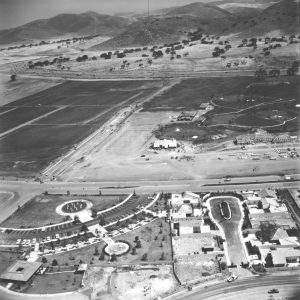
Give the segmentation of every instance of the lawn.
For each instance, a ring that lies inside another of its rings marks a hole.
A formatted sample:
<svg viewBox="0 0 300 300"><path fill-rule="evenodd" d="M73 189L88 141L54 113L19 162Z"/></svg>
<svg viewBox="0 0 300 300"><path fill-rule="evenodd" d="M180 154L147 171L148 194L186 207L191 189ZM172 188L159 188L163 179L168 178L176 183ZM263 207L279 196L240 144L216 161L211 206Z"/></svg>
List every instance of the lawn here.
<svg viewBox="0 0 300 300"><path fill-rule="evenodd" d="M56 207L66 201L78 199L84 199L89 200L93 202L93 208L96 210L103 210L113 206L124 200L126 197L126 195L98 196L89 196L85 197L75 196L66 196L41 195L35 197L31 200L26 203L20 210L18 210L10 216L3 222L2 222L1 226L6 227L12 227L17 228L24 227L40 227L51 223L53 224L63 222L64 217L56 213Z"/></svg>
<svg viewBox="0 0 300 300"><path fill-rule="evenodd" d="M135 237L138 237L141 242L141 248L136 248L136 254L132 254L132 250L127 254L117 257L117 261L121 263L137 263L143 261L142 258L144 254L147 254L147 260L152 262L161 261L163 255L163 260L168 261L172 260L171 252L171 248L170 229L169 224L162 219L156 219L156 220L148 224L137 229L122 235L117 236L114 240L123 240L131 244L131 249L135 247L137 244L135 241Z"/></svg>
<svg viewBox="0 0 300 300"><path fill-rule="evenodd" d="M254 127L260 127L277 125L279 124L278 120L270 119L263 118L251 113L252 114L243 114L236 118L234 122L236 125Z"/></svg>
<svg viewBox="0 0 300 300"><path fill-rule="evenodd" d="M56 259L58 263L58 266L66 266L66 264L70 266L72 266L81 263L94 264L98 264L102 262L99 259L100 255L99 255L102 249L105 245L105 243L104 242L100 242L93 245L88 246L69 251L61 253L48 256L45 256L47 260L47 263L50 267L54 259ZM42 258L39 258L38 261L42 261ZM94 251L96 250L94 249L98 249L98 253Z"/></svg>
<svg viewBox="0 0 300 300"><path fill-rule="evenodd" d="M57 293L68 292L78 290L81 286L83 275L81 274L76 274L73 272L68 272L64 273L54 273L56 274L47 273L43 275L36 275L31 283L26 289L22 291L23 293L34 294L52 294Z"/></svg>

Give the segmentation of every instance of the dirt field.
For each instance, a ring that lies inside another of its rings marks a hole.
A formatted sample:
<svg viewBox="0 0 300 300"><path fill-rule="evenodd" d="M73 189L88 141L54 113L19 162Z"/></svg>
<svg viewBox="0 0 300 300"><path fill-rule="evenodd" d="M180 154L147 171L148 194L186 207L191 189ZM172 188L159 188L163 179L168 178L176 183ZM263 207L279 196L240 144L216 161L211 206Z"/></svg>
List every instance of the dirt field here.
<svg viewBox="0 0 300 300"><path fill-rule="evenodd" d="M125 300L131 300L133 299L140 300L144 299L148 297L154 298L162 295L162 294L170 291L176 287L176 282L172 275L171 266L142 266L144 267L139 267L130 271L125 272L121 270L116 273L116 278L114 278L115 287L113 285L113 292L120 297Z"/></svg>

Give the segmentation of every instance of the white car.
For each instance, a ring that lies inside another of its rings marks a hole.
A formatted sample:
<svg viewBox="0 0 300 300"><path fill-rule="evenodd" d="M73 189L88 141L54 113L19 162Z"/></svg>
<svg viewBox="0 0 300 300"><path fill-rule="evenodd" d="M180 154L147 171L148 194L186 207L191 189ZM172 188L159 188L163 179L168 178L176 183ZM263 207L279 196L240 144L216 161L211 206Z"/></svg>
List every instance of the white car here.
<svg viewBox="0 0 300 300"><path fill-rule="evenodd" d="M21 243L21 239L18 239L16 242L16 244L20 244Z"/></svg>
<svg viewBox="0 0 300 300"><path fill-rule="evenodd" d="M231 275L227 280L227 282L232 282L238 278L238 276L233 273Z"/></svg>

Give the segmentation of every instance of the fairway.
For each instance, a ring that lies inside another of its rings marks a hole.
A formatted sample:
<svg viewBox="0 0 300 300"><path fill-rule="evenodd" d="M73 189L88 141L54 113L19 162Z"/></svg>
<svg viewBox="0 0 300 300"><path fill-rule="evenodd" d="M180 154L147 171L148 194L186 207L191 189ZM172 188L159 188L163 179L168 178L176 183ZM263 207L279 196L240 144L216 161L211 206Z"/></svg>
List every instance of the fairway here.
<svg viewBox="0 0 300 300"><path fill-rule="evenodd" d="M1 111L10 110L1 116L0 131L3 135L0 138L0 175L16 175L27 176L37 174L41 169L46 167L49 163L65 153L95 130L99 128L120 110L150 95L157 90L157 83L152 81L116 81L82 82L68 81L57 86L13 102L1 107Z"/></svg>
<svg viewBox="0 0 300 300"><path fill-rule="evenodd" d="M238 202L240 200L234 197L223 196L219 196L208 199L210 203L211 208L211 212L214 219L219 225L223 230L226 238L228 249L228 254L231 262L239 266L241 262L246 262L246 256L242 242L240 236L240 230L239 223L242 218L242 214ZM224 219L221 212L220 205L222 201L226 201L229 205L231 212L231 220L226 220Z"/></svg>

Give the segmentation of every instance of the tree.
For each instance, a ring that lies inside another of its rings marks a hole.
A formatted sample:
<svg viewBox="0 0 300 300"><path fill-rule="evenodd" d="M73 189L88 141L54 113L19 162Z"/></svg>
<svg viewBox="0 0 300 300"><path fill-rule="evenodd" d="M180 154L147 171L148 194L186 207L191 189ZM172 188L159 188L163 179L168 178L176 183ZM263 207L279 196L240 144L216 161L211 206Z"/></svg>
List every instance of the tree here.
<svg viewBox="0 0 300 300"><path fill-rule="evenodd" d="M96 256L100 254L99 253L98 247L95 247L94 255Z"/></svg>
<svg viewBox="0 0 300 300"><path fill-rule="evenodd" d="M136 248L141 248L142 247L141 242L139 239L136 243Z"/></svg>
<svg viewBox="0 0 300 300"><path fill-rule="evenodd" d="M57 266L58 264L57 260L55 258L52 262L52 266Z"/></svg>
<svg viewBox="0 0 300 300"><path fill-rule="evenodd" d="M84 223L81 227L81 230L79 231L84 232L88 231L88 229L86 225Z"/></svg>
<svg viewBox="0 0 300 300"><path fill-rule="evenodd" d="M16 74L12 74L10 77L11 82L12 81L15 81L17 76Z"/></svg>
<svg viewBox="0 0 300 300"><path fill-rule="evenodd" d="M105 256L103 252L101 252L99 258L99 260L104 260Z"/></svg>
<svg viewBox="0 0 300 300"><path fill-rule="evenodd" d="M139 237L137 236L135 236L135 240L133 241L138 242L139 241Z"/></svg>
<svg viewBox="0 0 300 300"><path fill-rule="evenodd" d="M147 261L148 257L147 259L147 253L143 254L143 255L141 259L143 261Z"/></svg>
<svg viewBox="0 0 300 300"><path fill-rule="evenodd" d="M255 77L259 78L263 78L263 77L267 76L267 71L263 68L259 68L259 69L255 71Z"/></svg>
<svg viewBox="0 0 300 300"><path fill-rule="evenodd" d="M104 226L105 224L105 220L103 216L101 215L100 214L100 219L99 224L100 226Z"/></svg>
<svg viewBox="0 0 300 300"><path fill-rule="evenodd" d="M262 209L263 207L262 201L258 201L257 206L258 209Z"/></svg>
<svg viewBox="0 0 300 300"><path fill-rule="evenodd" d="M42 259L42 263L47 263L47 258L43 256Z"/></svg>
<svg viewBox="0 0 300 300"><path fill-rule="evenodd" d="M165 253L163 251L160 258L160 260L165 260Z"/></svg>
<svg viewBox="0 0 300 300"><path fill-rule="evenodd" d="M220 264L221 270L226 270L227 266L226 262L222 261Z"/></svg>
<svg viewBox="0 0 300 300"><path fill-rule="evenodd" d="M112 254L110 260L112 262L116 261L117 259L117 258L116 254Z"/></svg>
<svg viewBox="0 0 300 300"><path fill-rule="evenodd" d="M137 253L136 247L133 247L132 250L131 254L134 255Z"/></svg>
<svg viewBox="0 0 300 300"><path fill-rule="evenodd" d="M265 265L267 268L270 267L274 267L272 254L270 253L268 253L265 259Z"/></svg>

